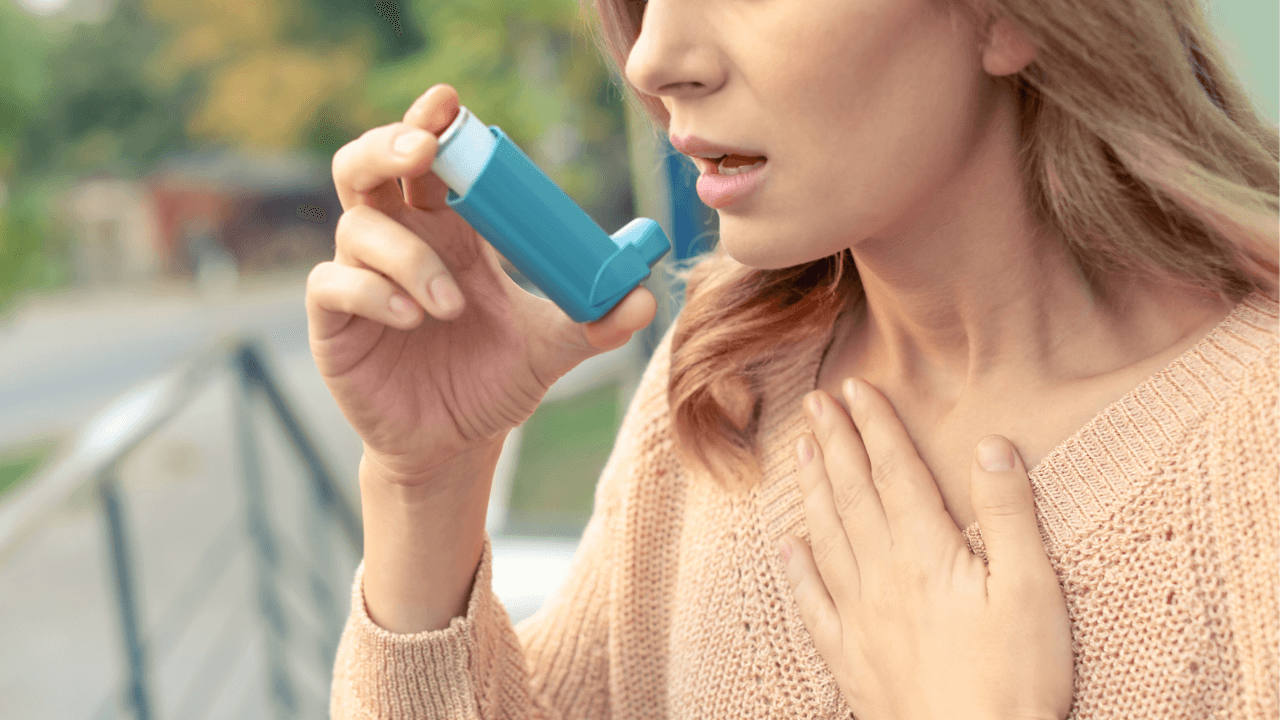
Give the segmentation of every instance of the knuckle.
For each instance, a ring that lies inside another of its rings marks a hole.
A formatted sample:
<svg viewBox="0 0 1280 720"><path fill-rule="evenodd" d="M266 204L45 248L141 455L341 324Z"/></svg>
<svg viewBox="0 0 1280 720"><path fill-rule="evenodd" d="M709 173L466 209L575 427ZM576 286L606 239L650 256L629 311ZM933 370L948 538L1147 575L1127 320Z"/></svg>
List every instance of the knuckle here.
<svg viewBox="0 0 1280 720"><path fill-rule="evenodd" d="M349 295L367 298L386 293L385 288L386 281L379 276L371 272L362 272L352 276L347 283L347 290Z"/></svg>
<svg viewBox="0 0 1280 720"><path fill-rule="evenodd" d="M341 241L347 237L350 233L350 226L352 222L353 212L356 208L354 207L343 212L339 217L335 226L335 239Z"/></svg>
<svg viewBox="0 0 1280 720"><path fill-rule="evenodd" d="M850 487L846 487L835 495L835 503L838 514L842 517L852 517L865 502L868 490L864 483Z"/></svg>
<svg viewBox="0 0 1280 720"><path fill-rule="evenodd" d="M829 425L824 423L819 425L814 430L815 440L819 441L821 447L825 448L834 440L836 432Z"/></svg>
<svg viewBox="0 0 1280 720"><path fill-rule="evenodd" d="M815 564L819 567L826 567L834 554L836 547L834 540L830 539L817 539L811 538L811 551Z"/></svg>
<svg viewBox="0 0 1280 720"><path fill-rule="evenodd" d="M431 248L424 243L406 244L405 256L405 267L414 268L416 273L420 276L424 284L446 269L443 264Z"/></svg>
<svg viewBox="0 0 1280 720"><path fill-rule="evenodd" d="M351 148L356 141L353 140L340 147L334 154L331 163L331 174L337 183L345 173L344 172L347 165L347 158L352 152Z"/></svg>
<svg viewBox="0 0 1280 720"><path fill-rule="evenodd" d="M366 301L373 296L374 291L372 278L368 277L366 273L346 273L335 279L332 294L332 300L344 312L358 312Z"/></svg>
<svg viewBox="0 0 1280 720"><path fill-rule="evenodd" d="M369 207L362 205L356 205L346 210L339 217L335 229L335 239L349 241L357 234L358 229L367 224L366 214Z"/></svg>
<svg viewBox="0 0 1280 720"><path fill-rule="evenodd" d="M333 263L332 261L323 261L314 266L308 274L306 281L306 290L309 294L315 292L318 287L322 285L330 275Z"/></svg>
<svg viewBox="0 0 1280 720"><path fill-rule="evenodd" d="M1022 506L1010 500L1002 498L1003 499L989 500L975 504L975 510L980 510L993 517L1000 518L1012 518L1020 516L1023 512Z"/></svg>
<svg viewBox="0 0 1280 720"><path fill-rule="evenodd" d="M899 471L901 463L897 456L892 454L884 454L879 457L872 459L870 463L873 481L877 487L885 487L891 484L894 478Z"/></svg>

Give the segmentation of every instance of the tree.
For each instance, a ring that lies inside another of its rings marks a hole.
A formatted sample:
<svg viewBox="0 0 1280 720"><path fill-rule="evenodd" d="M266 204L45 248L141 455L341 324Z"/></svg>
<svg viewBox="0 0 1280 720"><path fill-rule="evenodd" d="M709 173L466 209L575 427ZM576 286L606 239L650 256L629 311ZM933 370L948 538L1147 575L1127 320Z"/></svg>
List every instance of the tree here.
<svg viewBox="0 0 1280 720"><path fill-rule="evenodd" d="M44 62L47 48L43 38L36 30L36 25L32 18L20 10L9 0L0 0L0 182L6 185L13 181L13 153L19 136L35 108L46 83Z"/></svg>
<svg viewBox="0 0 1280 720"><path fill-rule="evenodd" d="M136 177L144 174L157 159L188 143L181 118L195 88L190 81L168 88L158 87L145 73L148 58L162 39L162 29L149 21L138 0L119 0L113 14L101 24L70 23L56 16L33 19L49 46L40 102L20 135L16 155L16 174L23 179L53 179L101 171Z"/></svg>
<svg viewBox="0 0 1280 720"><path fill-rule="evenodd" d="M251 147L289 148L306 146L319 109L359 84L372 62L378 45L377 34L362 23L339 25L320 32L315 9L307 4L277 0L146 0L148 12L167 29L167 39L149 61L147 70L160 86L171 86L192 73L202 75L203 94L187 116L187 133L199 142ZM343 120L349 122L369 119L362 107L348 107Z"/></svg>
<svg viewBox="0 0 1280 720"><path fill-rule="evenodd" d="M48 50L32 18L21 11L8 0L0 0L0 309L7 305L26 283L34 259L40 251L42 235L38 209L33 207L32 196L27 187L16 181L15 154L21 134L35 111L46 82L43 63Z"/></svg>

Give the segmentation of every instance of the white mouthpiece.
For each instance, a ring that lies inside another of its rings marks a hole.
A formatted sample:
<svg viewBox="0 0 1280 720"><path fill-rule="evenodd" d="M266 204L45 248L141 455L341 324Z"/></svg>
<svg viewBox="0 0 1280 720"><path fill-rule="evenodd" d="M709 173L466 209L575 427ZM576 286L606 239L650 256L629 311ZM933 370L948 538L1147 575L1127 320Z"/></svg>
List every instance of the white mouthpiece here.
<svg viewBox="0 0 1280 720"><path fill-rule="evenodd" d="M430 169L459 196L465 196L495 148L497 141L488 127L469 111L465 106L461 106L455 120L438 136L439 149Z"/></svg>

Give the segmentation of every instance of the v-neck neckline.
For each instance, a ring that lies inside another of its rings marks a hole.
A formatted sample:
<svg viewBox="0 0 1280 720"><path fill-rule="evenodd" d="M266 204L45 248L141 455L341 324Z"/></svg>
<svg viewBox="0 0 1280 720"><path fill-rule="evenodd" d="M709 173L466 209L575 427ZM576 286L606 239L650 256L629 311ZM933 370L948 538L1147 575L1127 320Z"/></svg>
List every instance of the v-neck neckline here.
<svg viewBox="0 0 1280 720"><path fill-rule="evenodd" d="M1223 392L1235 386L1252 361L1276 341L1277 302L1256 292L1242 299L1230 313L1191 347L1095 415L1039 461L1029 474L1041 530L1046 546L1060 546L1085 532L1141 490L1143 480L1155 472L1157 463L1179 449L1186 434L1197 428ZM817 388L817 373L835 330L831 327L803 369L776 390L760 436L767 447L783 448L766 458L765 479L755 493L771 540L788 532L803 537L803 515L795 473L794 442L809 429L800 406L801 397ZM972 548L984 556L977 520L962 531Z"/></svg>

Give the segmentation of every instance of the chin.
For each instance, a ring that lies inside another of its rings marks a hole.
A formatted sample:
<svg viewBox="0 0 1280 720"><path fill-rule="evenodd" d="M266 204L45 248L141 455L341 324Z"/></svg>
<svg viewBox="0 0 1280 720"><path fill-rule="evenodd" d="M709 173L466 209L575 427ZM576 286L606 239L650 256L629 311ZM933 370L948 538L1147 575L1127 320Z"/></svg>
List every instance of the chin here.
<svg viewBox="0 0 1280 720"><path fill-rule="evenodd" d="M811 247L799 246L785 241L786 235L745 239L731 229L721 228L719 241L724 247L727 254L736 261L746 266L762 270L773 270L793 267L818 261L842 251L847 245L825 254Z"/></svg>
<svg viewBox="0 0 1280 720"><path fill-rule="evenodd" d="M720 215L719 244L723 245L727 255L737 262L749 267L765 270L783 268L802 263L807 261L796 257L795 248L781 239L790 233L762 232L749 221L727 220L725 214Z"/></svg>

